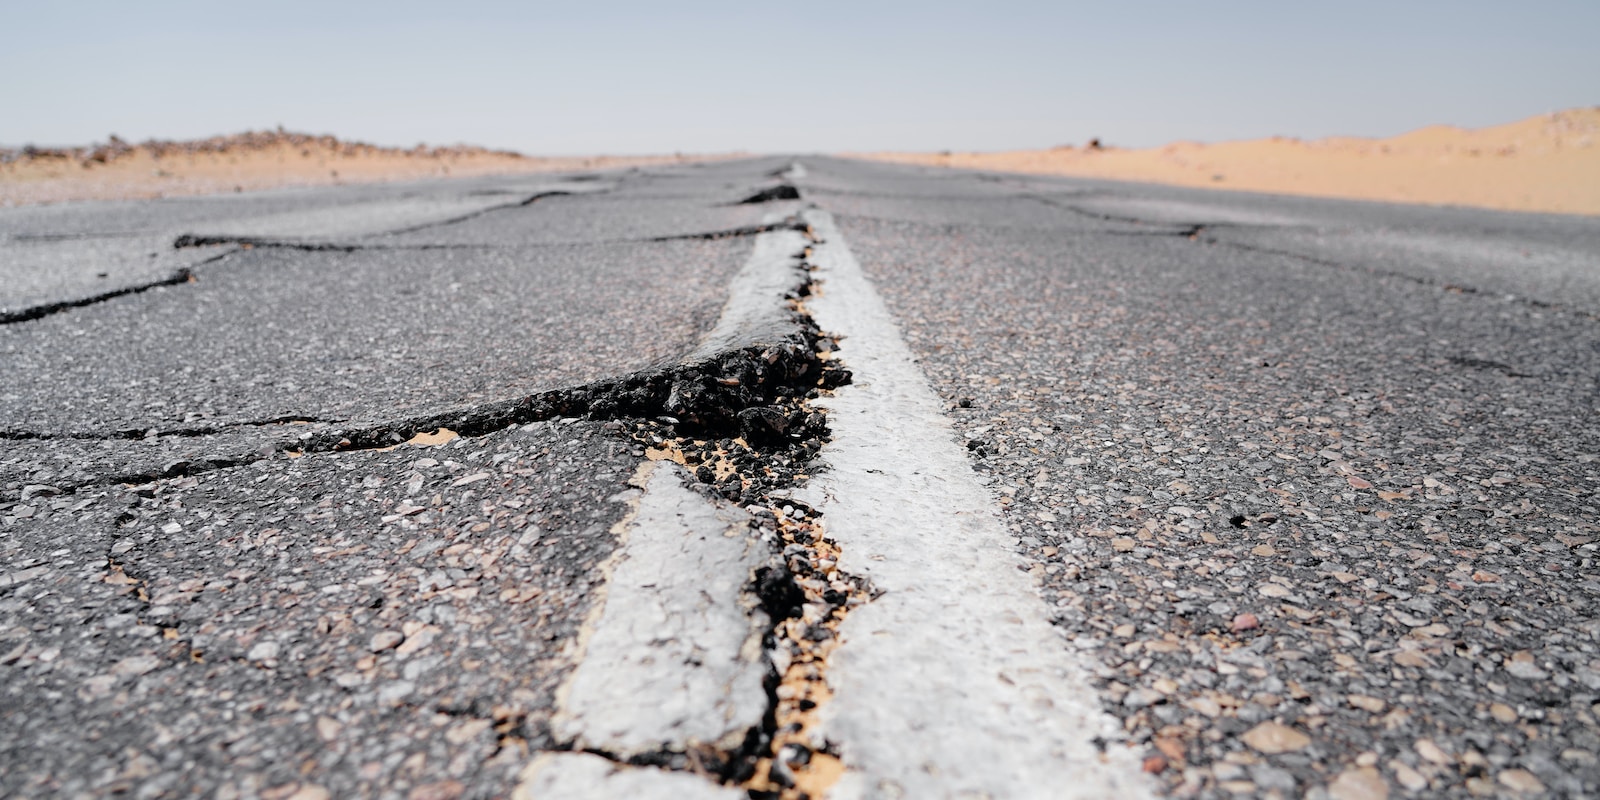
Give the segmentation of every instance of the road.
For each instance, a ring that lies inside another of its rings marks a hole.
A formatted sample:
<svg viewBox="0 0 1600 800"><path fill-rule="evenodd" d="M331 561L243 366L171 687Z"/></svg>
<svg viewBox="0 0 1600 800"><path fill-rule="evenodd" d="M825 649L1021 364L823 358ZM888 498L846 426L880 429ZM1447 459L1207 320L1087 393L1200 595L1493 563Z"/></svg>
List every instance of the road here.
<svg viewBox="0 0 1600 800"><path fill-rule="evenodd" d="M0 209L0 794L11 796L470 797L1315 796L1587 795L1600 792L1599 572L1600 226L1594 219L1280 197L796 157L556 176L527 176Z"/></svg>

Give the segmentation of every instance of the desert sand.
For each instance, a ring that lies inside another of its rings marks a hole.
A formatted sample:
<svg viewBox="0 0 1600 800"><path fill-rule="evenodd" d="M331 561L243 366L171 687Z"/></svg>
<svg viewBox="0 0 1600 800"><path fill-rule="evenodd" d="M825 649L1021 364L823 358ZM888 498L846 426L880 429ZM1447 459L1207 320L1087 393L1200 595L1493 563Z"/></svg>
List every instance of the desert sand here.
<svg viewBox="0 0 1600 800"><path fill-rule="evenodd" d="M1438 125L1386 139L1340 137L1308 141L1282 137L1211 144L1180 142L1148 150L1097 146L1061 147L1048 150L983 153L863 153L855 156L904 163L1110 179L1261 192L1600 216L1600 107L1556 112L1498 126L1474 130Z"/></svg>
<svg viewBox="0 0 1600 800"><path fill-rule="evenodd" d="M76 148L0 148L0 206L82 200L147 198L243 191L281 187L403 180L437 177L597 169L687 161L684 156L596 157L531 157L512 152L465 146L398 149L279 130L241 134L187 142L151 141L132 145L113 136L108 143Z"/></svg>

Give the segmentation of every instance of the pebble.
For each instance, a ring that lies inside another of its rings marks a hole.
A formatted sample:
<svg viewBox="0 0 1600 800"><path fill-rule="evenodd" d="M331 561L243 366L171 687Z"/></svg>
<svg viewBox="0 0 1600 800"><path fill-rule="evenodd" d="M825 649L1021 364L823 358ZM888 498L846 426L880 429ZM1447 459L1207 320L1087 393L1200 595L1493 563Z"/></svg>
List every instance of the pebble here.
<svg viewBox="0 0 1600 800"><path fill-rule="evenodd" d="M1243 767L1239 765L1227 762L1220 762L1212 766L1213 775L1218 782L1225 782L1239 779L1245 776L1245 771Z"/></svg>
<svg viewBox="0 0 1600 800"><path fill-rule="evenodd" d="M396 631L383 631L374 635L371 639L369 645L369 649L374 653L383 651L397 646L405 639L404 635Z"/></svg>
<svg viewBox="0 0 1600 800"><path fill-rule="evenodd" d="M1543 793L1546 789L1543 783L1530 772L1522 769L1512 769L1501 772L1497 777L1499 783L1513 791L1522 794L1530 794Z"/></svg>
<svg viewBox="0 0 1600 800"><path fill-rule="evenodd" d="M1124 698L1123 703L1126 707L1135 709L1144 708L1165 701L1165 696L1161 692L1154 689L1145 689L1141 688L1129 692Z"/></svg>
<svg viewBox="0 0 1600 800"><path fill-rule="evenodd" d="M1353 767L1340 773L1328 786L1328 794L1331 800L1386 800L1389 793L1389 787L1377 769L1370 767Z"/></svg>
<svg viewBox="0 0 1600 800"><path fill-rule="evenodd" d="M1594 767L1600 761L1593 752L1572 748L1561 751L1561 760L1573 764L1583 767Z"/></svg>
<svg viewBox="0 0 1600 800"><path fill-rule="evenodd" d="M1495 720L1504 724L1510 724L1516 722L1518 718L1516 711L1506 704L1497 702L1491 704L1489 708L1490 713Z"/></svg>
<svg viewBox="0 0 1600 800"><path fill-rule="evenodd" d="M1538 680L1548 678L1549 673L1539 668L1535 662L1532 654L1527 651L1521 651L1514 654L1506 666L1506 671L1516 677L1526 680Z"/></svg>
<svg viewBox="0 0 1600 800"><path fill-rule="evenodd" d="M1267 721L1259 724L1240 736L1241 741L1261 753L1272 755L1301 750L1308 746L1312 740L1306 734L1274 721Z"/></svg>
<svg viewBox="0 0 1600 800"><path fill-rule="evenodd" d="M251 647L247 654L247 658L252 661L263 661L275 658L278 656L280 648L277 642L260 642Z"/></svg>
<svg viewBox="0 0 1600 800"><path fill-rule="evenodd" d="M1409 791L1416 792L1427 788L1428 782L1426 778L1416 770L1400 761L1390 761L1389 767L1393 772L1398 783Z"/></svg>
<svg viewBox="0 0 1600 800"><path fill-rule="evenodd" d="M1425 760L1438 765L1445 766L1453 764L1454 760L1430 739L1418 739L1414 745L1415 752Z"/></svg>
<svg viewBox="0 0 1600 800"><path fill-rule="evenodd" d="M153 656L134 656L122 660L112 667L112 674L119 676L137 676L146 674L160 667L163 663L160 659Z"/></svg>
<svg viewBox="0 0 1600 800"><path fill-rule="evenodd" d="M1374 713L1381 713L1386 707L1386 703L1381 699L1365 695L1352 694L1346 698L1349 705Z"/></svg>
<svg viewBox="0 0 1600 800"><path fill-rule="evenodd" d="M329 800L332 794L326 789L320 786L313 784L301 784L298 789L288 796L285 800Z"/></svg>
<svg viewBox="0 0 1600 800"><path fill-rule="evenodd" d="M1236 633L1259 628L1260 624L1259 620L1256 615L1248 613L1244 613L1235 616L1232 621L1231 630Z"/></svg>
<svg viewBox="0 0 1600 800"><path fill-rule="evenodd" d="M1297 786L1297 782L1293 774L1288 770L1264 764L1252 766L1249 771L1253 782L1265 790L1277 790L1285 792L1293 792Z"/></svg>

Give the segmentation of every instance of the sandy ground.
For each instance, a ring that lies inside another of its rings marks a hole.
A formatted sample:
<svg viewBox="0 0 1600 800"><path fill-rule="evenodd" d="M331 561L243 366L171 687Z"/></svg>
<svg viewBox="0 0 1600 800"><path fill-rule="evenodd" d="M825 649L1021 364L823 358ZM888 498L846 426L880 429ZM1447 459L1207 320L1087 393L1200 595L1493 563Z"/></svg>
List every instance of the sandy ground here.
<svg viewBox="0 0 1600 800"><path fill-rule="evenodd" d="M1439 124L1388 139L1336 138L1306 141L1283 137L1212 144L1180 142L1158 148L1133 150L1110 147L1060 147L1048 150L983 153L862 153L855 156L905 163L1100 178L1251 191L1414 203L1474 206L1508 210L1600 215L1600 107L1563 111L1473 131Z"/></svg>
<svg viewBox="0 0 1600 800"><path fill-rule="evenodd" d="M396 149L343 141L330 136L314 136L277 131L234 135L190 142L147 142L135 145L114 138L107 144L65 149L0 149L0 206L83 200L146 198L256 190L269 188L417 179L433 177L595 169L687 161L684 156L598 157L532 157L475 147Z"/></svg>

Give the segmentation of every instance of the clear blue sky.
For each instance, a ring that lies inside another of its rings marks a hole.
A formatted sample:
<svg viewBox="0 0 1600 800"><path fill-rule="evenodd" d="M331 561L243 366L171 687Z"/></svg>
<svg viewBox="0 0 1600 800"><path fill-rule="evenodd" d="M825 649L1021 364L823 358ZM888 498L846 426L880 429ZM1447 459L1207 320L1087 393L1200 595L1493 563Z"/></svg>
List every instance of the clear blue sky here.
<svg viewBox="0 0 1600 800"><path fill-rule="evenodd" d="M1177 139L1216 140L1265 136L1390 135L1437 121L1482 127L1562 108L1600 104L1600 0L1265 2L809 2L336 2L96 2L0 0L0 144L80 144L118 134L127 139L194 137L276 126L394 145L467 142L537 153L997 149L1043 147L1100 137L1113 145L1144 146Z"/></svg>

